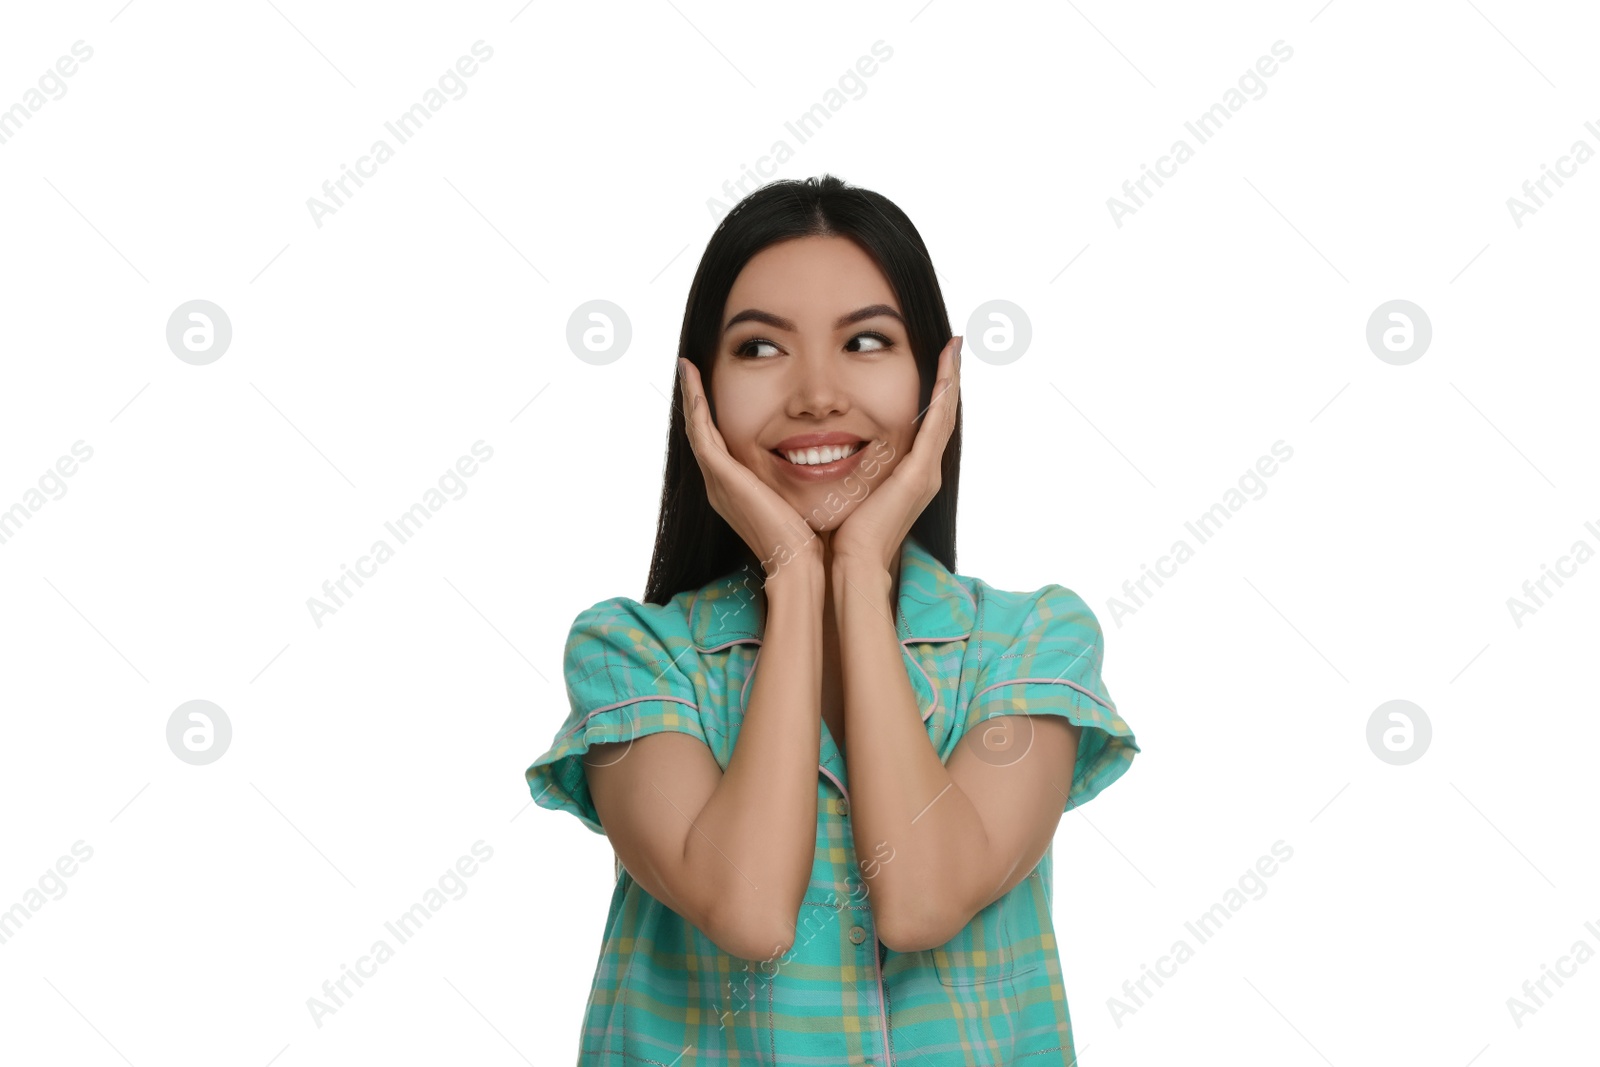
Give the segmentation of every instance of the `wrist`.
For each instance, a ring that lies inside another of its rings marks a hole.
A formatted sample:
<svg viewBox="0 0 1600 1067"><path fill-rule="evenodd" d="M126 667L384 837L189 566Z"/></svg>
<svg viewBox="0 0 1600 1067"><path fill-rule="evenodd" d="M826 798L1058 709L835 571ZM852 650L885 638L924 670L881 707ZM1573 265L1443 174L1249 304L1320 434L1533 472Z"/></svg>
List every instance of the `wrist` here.
<svg viewBox="0 0 1600 1067"><path fill-rule="evenodd" d="M831 561L829 577L835 603L840 603L844 598L865 595L886 601L892 584L892 576L886 567L877 561L844 556L835 556Z"/></svg>
<svg viewBox="0 0 1600 1067"><path fill-rule="evenodd" d="M808 547L796 553L787 554L780 560L774 560L775 570L764 579L767 589L799 587L820 593L823 589L826 570L821 554Z"/></svg>

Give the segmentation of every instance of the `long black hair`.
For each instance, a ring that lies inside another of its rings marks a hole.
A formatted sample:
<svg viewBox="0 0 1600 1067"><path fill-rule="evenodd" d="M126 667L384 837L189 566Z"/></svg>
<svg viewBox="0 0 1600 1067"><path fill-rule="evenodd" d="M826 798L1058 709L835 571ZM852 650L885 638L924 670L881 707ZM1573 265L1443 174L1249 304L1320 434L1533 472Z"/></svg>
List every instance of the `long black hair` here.
<svg viewBox="0 0 1600 1067"><path fill-rule="evenodd" d="M723 218L707 244L688 294L677 353L699 369L713 421L717 415L710 401L712 374L728 295L742 269L758 252L780 241L807 236L840 236L852 240L877 262L899 303L920 377L918 411L925 411L931 397L940 353L952 335L939 283L923 239L904 212L885 197L825 173L819 177L771 182L745 197ZM676 593L696 589L745 565L758 585L764 578L759 558L709 503L703 475L686 435L680 378L675 373L663 490L644 603L663 605ZM941 463L941 488L911 526L911 535L949 570L955 570L955 525L961 443L960 405Z"/></svg>

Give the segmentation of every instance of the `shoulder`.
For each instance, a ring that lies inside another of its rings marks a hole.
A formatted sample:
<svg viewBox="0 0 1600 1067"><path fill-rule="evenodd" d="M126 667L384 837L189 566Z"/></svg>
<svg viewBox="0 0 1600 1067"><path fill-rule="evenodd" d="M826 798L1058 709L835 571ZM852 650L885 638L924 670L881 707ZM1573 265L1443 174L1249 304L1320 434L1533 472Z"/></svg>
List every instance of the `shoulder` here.
<svg viewBox="0 0 1600 1067"><path fill-rule="evenodd" d="M976 668L978 697L1015 696L1014 685L1039 683L1070 687L1107 710L1115 710L1103 680L1104 640L1100 624L1085 600L1069 587L1054 582L1028 592L1000 590L972 578L978 614L967 648L967 660Z"/></svg>
<svg viewBox="0 0 1600 1067"><path fill-rule="evenodd" d="M645 603L623 596L616 596L599 601L577 613L570 629L568 642L585 637L601 636L619 631L637 631L641 637L647 635L662 639L676 637L687 639L690 635L687 605L694 593L681 593L664 605Z"/></svg>
<svg viewBox="0 0 1600 1067"><path fill-rule="evenodd" d="M1102 628L1088 604L1073 589L1055 582L1025 593L1000 590L971 579L979 614L966 652L974 668L975 679L965 721L968 728L996 715L1059 715L1081 728L1066 809L1085 803L1124 773L1139 748L1130 727L1120 714L1103 677L1104 645Z"/></svg>
<svg viewBox="0 0 1600 1067"><path fill-rule="evenodd" d="M565 644L564 662L569 684L602 675L620 689L647 689L657 687L666 673L676 677L695 674L700 666L685 607L693 593L676 595L665 605L645 603L621 595L601 600L578 612L571 625Z"/></svg>
<svg viewBox="0 0 1600 1067"><path fill-rule="evenodd" d="M1098 620L1084 599L1068 586L1052 583L1031 591L1014 591L998 589L978 578L964 578L964 582L973 595L977 610L973 638L989 645L1011 646L1026 641L1037 642L1046 641L1056 645L1075 643L1085 647L1099 646L1103 641L1103 632Z"/></svg>

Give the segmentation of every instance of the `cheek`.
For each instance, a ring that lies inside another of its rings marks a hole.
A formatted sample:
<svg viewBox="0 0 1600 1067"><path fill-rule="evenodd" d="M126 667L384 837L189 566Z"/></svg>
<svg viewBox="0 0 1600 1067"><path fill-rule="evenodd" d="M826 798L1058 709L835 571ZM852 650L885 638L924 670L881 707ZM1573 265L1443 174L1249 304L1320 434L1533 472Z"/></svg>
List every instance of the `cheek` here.
<svg viewBox="0 0 1600 1067"><path fill-rule="evenodd" d="M894 451L885 463L890 469L899 464L911 450L915 442L923 422L917 419L918 411L915 407L909 407L898 415L894 422L894 431L889 439Z"/></svg>
<svg viewBox="0 0 1600 1067"><path fill-rule="evenodd" d="M753 398L744 394L749 391L739 389L736 384L726 388L720 383L712 390L717 414L715 425L730 453L745 462L758 452L756 437L763 422Z"/></svg>
<svg viewBox="0 0 1600 1067"><path fill-rule="evenodd" d="M911 439L893 442L893 452L886 450L886 458L880 463L877 477L883 478L893 473L904 460L911 447Z"/></svg>
<svg viewBox="0 0 1600 1067"><path fill-rule="evenodd" d="M879 467L886 472L894 469L910 451L922 424L918 419L921 409L918 400L920 383L913 363L908 360L898 367L892 381L881 378L871 383L870 395L890 401L872 406L870 413L873 421L884 435L885 443L878 446Z"/></svg>

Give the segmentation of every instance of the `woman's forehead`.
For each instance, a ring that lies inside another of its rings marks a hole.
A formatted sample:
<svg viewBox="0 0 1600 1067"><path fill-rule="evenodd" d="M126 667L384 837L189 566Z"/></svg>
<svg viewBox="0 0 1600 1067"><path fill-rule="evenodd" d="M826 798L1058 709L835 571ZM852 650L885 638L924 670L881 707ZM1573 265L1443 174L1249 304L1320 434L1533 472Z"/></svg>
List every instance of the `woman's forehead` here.
<svg viewBox="0 0 1600 1067"><path fill-rule="evenodd" d="M899 300L874 261L852 243L840 238L827 239L833 246L824 248L814 244L793 251L786 247L818 239L808 238L773 245L749 261L732 286L724 310L723 323L751 308L804 328L836 329L839 318L871 305L882 305L900 314Z"/></svg>

